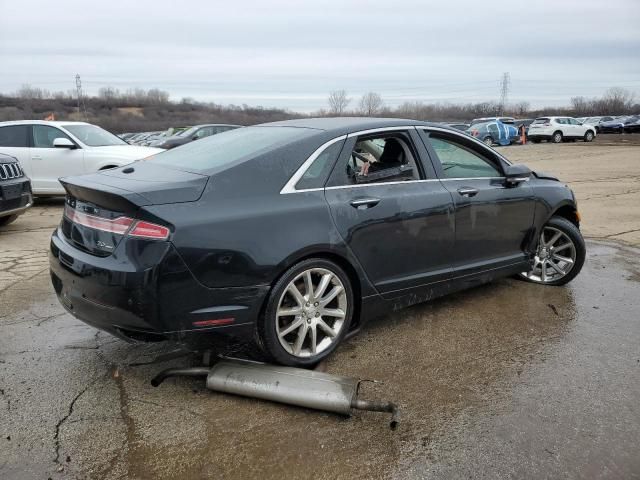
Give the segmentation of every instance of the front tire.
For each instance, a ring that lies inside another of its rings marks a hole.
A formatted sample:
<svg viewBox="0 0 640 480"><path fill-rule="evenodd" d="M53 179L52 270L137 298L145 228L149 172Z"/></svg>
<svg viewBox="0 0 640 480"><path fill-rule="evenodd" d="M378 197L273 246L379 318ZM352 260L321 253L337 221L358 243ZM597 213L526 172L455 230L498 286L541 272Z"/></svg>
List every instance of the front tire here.
<svg viewBox="0 0 640 480"><path fill-rule="evenodd" d="M569 282L579 274L585 261L586 251L584 240L578 227L564 217L553 216L543 228L540 236L534 261L530 270L520 274L521 278L534 283L556 286L563 285Z"/></svg>
<svg viewBox="0 0 640 480"><path fill-rule="evenodd" d="M594 133L590 130L589 130L585 133L584 138L584 142L592 142L594 138Z"/></svg>
<svg viewBox="0 0 640 480"><path fill-rule="evenodd" d="M311 367L331 354L342 340L349 329L353 314L354 296L350 280L344 271L335 263L321 258L303 260L287 270L270 292L264 315L258 325L259 343L266 354L279 364L297 367Z"/></svg>

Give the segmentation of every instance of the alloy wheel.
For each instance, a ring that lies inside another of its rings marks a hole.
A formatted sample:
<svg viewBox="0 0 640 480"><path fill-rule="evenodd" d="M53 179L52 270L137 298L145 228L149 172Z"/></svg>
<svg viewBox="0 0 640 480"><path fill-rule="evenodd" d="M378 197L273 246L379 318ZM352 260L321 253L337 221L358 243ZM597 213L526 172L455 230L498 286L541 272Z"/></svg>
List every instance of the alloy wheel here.
<svg viewBox="0 0 640 480"><path fill-rule="evenodd" d="M339 335L346 319L348 303L345 287L339 277L328 269L320 268L311 268L300 273L289 283L279 299L276 315L276 331L278 340L284 349L293 356L305 358L316 356L330 347Z"/></svg>
<svg viewBox="0 0 640 480"><path fill-rule="evenodd" d="M555 227L545 226L542 232L533 265L530 271L521 273L522 275L532 281L545 284L557 281L569 274L575 265L576 257L576 248L573 242L569 236Z"/></svg>
<svg viewBox="0 0 640 480"><path fill-rule="evenodd" d="M490 137L486 137L483 141L484 144L490 147L493 145L493 139Z"/></svg>
<svg viewBox="0 0 640 480"><path fill-rule="evenodd" d="M562 140L562 134L559 132L558 132L554 134L553 139L554 143L560 143Z"/></svg>

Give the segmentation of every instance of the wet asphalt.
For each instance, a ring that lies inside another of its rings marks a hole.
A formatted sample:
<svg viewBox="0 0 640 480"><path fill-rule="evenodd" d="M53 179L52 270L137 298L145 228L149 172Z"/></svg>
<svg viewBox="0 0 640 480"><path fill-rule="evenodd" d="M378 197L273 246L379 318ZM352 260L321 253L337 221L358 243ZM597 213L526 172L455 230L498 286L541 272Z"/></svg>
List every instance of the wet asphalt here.
<svg viewBox="0 0 640 480"><path fill-rule="evenodd" d="M640 478L640 249L590 240L585 270L568 287L542 287L509 278L378 319L339 349L326 364L328 372L381 381L363 385L366 398L394 400L402 409L402 422L396 431L389 430L387 414L356 412L351 418L210 392L196 379L170 379L158 388L151 387L148 380L162 368L197 364L199 359L165 344L128 344L92 328L66 314L57 303L46 270L20 280L0 292L0 479L44 478L392 478ZM14 260L28 263L29 255Z"/></svg>

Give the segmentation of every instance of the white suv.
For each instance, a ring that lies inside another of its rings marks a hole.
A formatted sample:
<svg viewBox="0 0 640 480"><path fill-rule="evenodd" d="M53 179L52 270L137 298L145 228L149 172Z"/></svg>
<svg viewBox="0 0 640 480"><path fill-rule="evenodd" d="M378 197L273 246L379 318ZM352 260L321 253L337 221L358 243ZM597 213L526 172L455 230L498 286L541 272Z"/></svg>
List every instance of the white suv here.
<svg viewBox="0 0 640 480"><path fill-rule="evenodd" d="M57 178L95 172L99 170L121 166L164 151L163 149L134 146L128 144L116 136L97 126L83 122L45 121L17 121L13 122L0 122L0 152L17 158L26 174L30 177L34 195L60 195L66 193Z"/></svg>
<svg viewBox="0 0 640 480"><path fill-rule="evenodd" d="M545 140L556 143L560 143L564 140L569 140L582 139L586 142L591 142L597 134L594 125L582 124L574 118L570 117L559 117L553 116L551 117L542 117L535 119L529 127L527 138L535 143Z"/></svg>

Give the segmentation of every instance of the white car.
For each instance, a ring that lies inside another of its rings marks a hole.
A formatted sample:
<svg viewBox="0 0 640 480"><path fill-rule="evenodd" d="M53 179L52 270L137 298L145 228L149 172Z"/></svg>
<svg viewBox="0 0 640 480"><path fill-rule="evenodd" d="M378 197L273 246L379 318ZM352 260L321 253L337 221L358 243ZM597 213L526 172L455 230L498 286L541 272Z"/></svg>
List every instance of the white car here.
<svg viewBox="0 0 640 480"><path fill-rule="evenodd" d="M540 117L535 119L529 127L527 138L536 144L542 140L555 143L560 143L565 140L570 140L581 139L587 142L591 142L596 136L596 127L587 123L583 124L576 119L571 117L561 117L551 116L549 117Z"/></svg>
<svg viewBox="0 0 640 480"><path fill-rule="evenodd" d="M17 158L23 169L30 178L34 195L63 195L65 191L57 178L95 172L99 170L122 166L132 162L165 151L162 149L130 145L116 136L97 126L82 122L48 121L14 121L12 122L0 122L0 152Z"/></svg>

